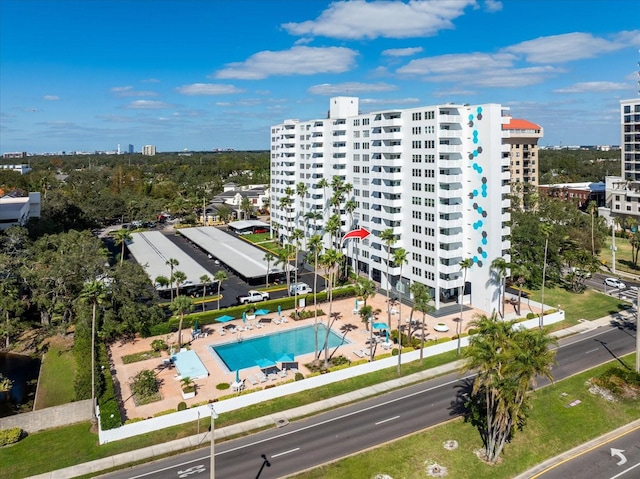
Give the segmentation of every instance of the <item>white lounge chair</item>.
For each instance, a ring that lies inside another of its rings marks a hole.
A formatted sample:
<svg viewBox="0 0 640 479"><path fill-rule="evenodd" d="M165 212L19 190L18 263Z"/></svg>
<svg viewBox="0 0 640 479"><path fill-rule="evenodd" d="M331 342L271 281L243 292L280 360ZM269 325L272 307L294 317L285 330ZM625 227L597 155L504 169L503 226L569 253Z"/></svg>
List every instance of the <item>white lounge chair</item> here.
<svg viewBox="0 0 640 479"><path fill-rule="evenodd" d="M287 323L289 322L287 318L286 317L282 317L281 320L282 323Z"/></svg>
<svg viewBox="0 0 640 479"><path fill-rule="evenodd" d="M363 350L355 350L353 354L360 358L365 358L369 354L365 355Z"/></svg>
<svg viewBox="0 0 640 479"><path fill-rule="evenodd" d="M279 371L278 374L280 377L285 378L287 377L287 370L285 369L283 369Z"/></svg>
<svg viewBox="0 0 640 479"><path fill-rule="evenodd" d="M266 382L268 378L267 377L264 373L262 373L258 375L259 380L261 383Z"/></svg>
<svg viewBox="0 0 640 479"><path fill-rule="evenodd" d="M281 324L281 320L275 319L274 318L273 323L277 325Z"/></svg>
<svg viewBox="0 0 640 479"><path fill-rule="evenodd" d="M253 375L248 375L247 378L252 385L257 385L258 383L258 382L254 377Z"/></svg>

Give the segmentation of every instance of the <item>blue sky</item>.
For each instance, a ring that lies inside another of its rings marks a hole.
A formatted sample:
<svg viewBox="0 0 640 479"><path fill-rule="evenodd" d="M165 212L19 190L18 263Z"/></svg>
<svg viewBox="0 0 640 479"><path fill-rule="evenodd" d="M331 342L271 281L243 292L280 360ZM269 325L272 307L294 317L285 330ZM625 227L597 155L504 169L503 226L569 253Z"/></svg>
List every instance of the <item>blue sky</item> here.
<svg viewBox="0 0 640 479"><path fill-rule="evenodd" d="M510 107L512 115L539 123L546 130L541 145L620 144L619 100L637 96L640 37L638 6L635 0L446 0L424 1L214 0L0 0L0 152L21 151L36 152L114 150L132 143L138 152L144 144L155 144L160 151L269 148L269 127L291 117L305 120L326 116L329 96L347 95L360 97L361 112L450 102L471 103L497 102Z"/></svg>

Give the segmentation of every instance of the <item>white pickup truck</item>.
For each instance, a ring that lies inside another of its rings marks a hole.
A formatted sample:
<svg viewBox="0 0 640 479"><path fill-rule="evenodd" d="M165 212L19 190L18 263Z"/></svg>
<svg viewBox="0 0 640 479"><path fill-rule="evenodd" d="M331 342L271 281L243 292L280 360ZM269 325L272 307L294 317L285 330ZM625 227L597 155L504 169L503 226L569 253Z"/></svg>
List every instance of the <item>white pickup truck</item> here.
<svg viewBox="0 0 640 479"><path fill-rule="evenodd" d="M245 304L258 302L267 300L270 297L268 292L262 292L255 290L250 290L246 295L242 295L237 297L237 302L240 304Z"/></svg>

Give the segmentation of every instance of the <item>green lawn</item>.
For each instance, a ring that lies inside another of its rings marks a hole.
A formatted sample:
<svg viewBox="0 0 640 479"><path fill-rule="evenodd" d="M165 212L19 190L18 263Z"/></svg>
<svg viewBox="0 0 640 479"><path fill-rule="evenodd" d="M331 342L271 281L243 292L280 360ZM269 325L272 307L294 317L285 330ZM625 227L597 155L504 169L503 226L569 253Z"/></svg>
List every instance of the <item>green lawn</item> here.
<svg viewBox="0 0 640 479"><path fill-rule="evenodd" d="M62 341L52 341L42 363L38 386L36 409L41 409L53 406L70 403L74 399L75 393L74 389L75 361L70 345Z"/></svg>
<svg viewBox="0 0 640 479"><path fill-rule="evenodd" d="M616 237L616 271L623 271L635 274L640 274L640 270L632 264L632 250L630 242L625 238L620 238ZM605 245L598 256L601 262L610 268L612 263L611 242L611 237L608 237Z"/></svg>
<svg viewBox="0 0 640 479"><path fill-rule="evenodd" d="M478 431L460 418L425 431L320 468L295 476L299 479L356 477L370 478L383 473L395 478L425 478L425 461L432 460L448 469L448 477L459 479L475 479L484 478L499 479L512 477L551 457L626 424L640 417L640 408L637 401L622 401L611 403L589 393L584 381L616 363L615 359L609 364L575 376L533 393L530 417L523 431L517 433L511 442L504 447L502 463L492 466L481 462L473 452L483 447ZM448 440L456 440L460 444L456 450L448 451L443 448L443 443ZM635 356L631 355L624 358L626 365L633 368ZM574 400L582 401L577 406L567 407Z"/></svg>

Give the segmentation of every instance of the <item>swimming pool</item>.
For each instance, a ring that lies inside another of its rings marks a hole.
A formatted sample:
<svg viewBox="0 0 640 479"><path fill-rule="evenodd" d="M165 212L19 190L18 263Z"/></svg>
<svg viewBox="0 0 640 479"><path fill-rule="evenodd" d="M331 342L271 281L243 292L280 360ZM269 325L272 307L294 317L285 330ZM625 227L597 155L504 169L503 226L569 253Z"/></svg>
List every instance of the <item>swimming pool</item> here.
<svg viewBox="0 0 640 479"><path fill-rule="evenodd" d="M208 371L194 350L187 350L176 353L171 358L182 378L188 377L193 380L208 377Z"/></svg>
<svg viewBox="0 0 640 479"><path fill-rule="evenodd" d="M246 339L242 341L209 347L220 358L229 371L253 367L257 365L256 361L265 359L277 364L279 358L286 354L303 355L314 351L314 326L307 326L285 331L256 338ZM343 343L342 337L331 330L329 334L329 349L334 348L340 344L350 344L349 340L345 339ZM318 338L319 348L323 349L326 332L326 326L319 324L318 329Z"/></svg>

